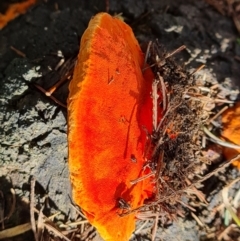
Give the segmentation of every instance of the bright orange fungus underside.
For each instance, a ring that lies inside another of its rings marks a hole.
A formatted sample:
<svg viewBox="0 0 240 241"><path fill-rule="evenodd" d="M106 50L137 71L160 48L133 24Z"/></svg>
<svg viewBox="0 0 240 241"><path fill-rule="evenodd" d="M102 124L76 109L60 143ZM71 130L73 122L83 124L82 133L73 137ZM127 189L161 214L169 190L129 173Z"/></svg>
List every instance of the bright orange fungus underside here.
<svg viewBox="0 0 240 241"><path fill-rule="evenodd" d="M223 113L222 118L223 130L221 134L226 140L238 145L240 145L240 102L238 102L234 107L230 108L226 111ZM235 149L224 147L223 152L226 158L229 160L240 154L240 149ZM238 160L233 162L233 165L238 167L239 170L240 168L240 160Z"/></svg>
<svg viewBox="0 0 240 241"><path fill-rule="evenodd" d="M36 1L37 0L25 0L25 1L18 3L10 4L10 5L6 12L3 14L0 13L0 29L1 29L10 21L17 17L18 15L23 14L26 12L29 7L33 5Z"/></svg>
<svg viewBox="0 0 240 241"><path fill-rule="evenodd" d="M91 20L87 29L82 37L80 51L72 80L69 88L70 92L68 102L68 118L69 164L71 180L73 187L73 199L81 208L92 225L96 227L101 236L107 241L128 241L135 228L135 215L133 214L121 217L117 214L122 212L118 204L119 197L123 199L134 208L143 204L144 200L152 195L152 186L150 178L131 186L130 181L144 175L142 168L144 163L143 152L146 139L146 129L150 134L152 130L152 100L150 94L154 76L149 68L142 74L142 69L144 61L144 56L130 27L119 19L104 13L99 13ZM133 156L137 161L133 162Z"/></svg>

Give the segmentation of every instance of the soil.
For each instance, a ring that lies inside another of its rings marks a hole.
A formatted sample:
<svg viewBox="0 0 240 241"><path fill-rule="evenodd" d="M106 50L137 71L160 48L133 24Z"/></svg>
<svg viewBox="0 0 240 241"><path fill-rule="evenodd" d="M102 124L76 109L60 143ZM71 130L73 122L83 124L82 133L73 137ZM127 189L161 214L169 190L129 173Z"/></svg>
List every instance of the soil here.
<svg viewBox="0 0 240 241"><path fill-rule="evenodd" d="M66 109L56 104L36 88L35 83L47 89L60 79L62 72L55 68L61 60L74 59L78 53L81 35L86 28L91 17L98 12L106 11L106 0L97 0L81 1L50 0L39 2L26 13L12 21L0 31L0 119L1 123L0 128L0 188L5 198L5 214L10 212L12 197L9 190L14 189L17 200L15 210L11 216L5 223L5 229L29 221L29 209L28 204L31 175L36 178L35 205L41 204L45 195L49 197L49 203L44 214L61 211L57 218L58 222L74 219L76 215L75 209L72 208L71 189L69 178L67 158L67 113ZM240 45L237 40L239 35L231 18L222 15L204 1L182 0L174 1L142 0L136 1L126 0L122 1L110 0L109 10L110 14L121 13L127 23L132 27L137 38L142 45L157 38L169 53L182 45L186 45L187 49L179 53L175 57L179 64L184 64L187 70L191 71L203 64L207 65L200 73L210 83L227 83L232 89L240 89L240 68L235 56L240 56ZM221 191L226 184L240 176L240 171L230 166L225 172L211 178L204 183L201 189L209 203L206 207L197 207L197 215L205 225L200 227L188 211L186 216L175 221L171 224L162 226L160 221L155 240L179 240L183 241L214 240L224 230L223 217L218 213L214 212L214 208L222 204ZM57 99L66 104L68 90L66 82L54 95ZM143 231L133 235L133 240L150 240L149 230L146 225ZM34 240L33 234L28 232L10 240ZM231 189L230 194L232 198L240 187L239 183ZM13 50L11 46L23 52L26 57L22 57ZM101 240L96 235L93 240ZM236 234L235 240L239 239Z"/></svg>

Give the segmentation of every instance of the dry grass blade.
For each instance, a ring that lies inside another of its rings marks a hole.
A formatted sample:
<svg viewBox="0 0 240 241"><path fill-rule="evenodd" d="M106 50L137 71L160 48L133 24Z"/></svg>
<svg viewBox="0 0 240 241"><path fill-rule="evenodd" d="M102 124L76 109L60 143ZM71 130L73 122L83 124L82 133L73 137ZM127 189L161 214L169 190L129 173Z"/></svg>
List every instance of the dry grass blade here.
<svg viewBox="0 0 240 241"><path fill-rule="evenodd" d="M4 228L4 211L5 207L4 202L4 196L2 191L0 189L0 223L2 223L2 231Z"/></svg>
<svg viewBox="0 0 240 241"><path fill-rule="evenodd" d="M9 219L12 215L15 209L16 203L16 196L15 191L12 187L10 190L10 191L12 195L12 200L11 207L9 211L9 212L5 218L5 219Z"/></svg>
<svg viewBox="0 0 240 241"><path fill-rule="evenodd" d="M81 231L80 239L83 240L89 240L89 236L93 233L95 233L95 230L93 226L90 226L87 228L82 232Z"/></svg>
<svg viewBox="0 0 240 241"><path fill-rule="evenodd" d="M192 212L191 211L191 215L196 221L200 227L204 227L205 226L198 216L197 216Z"/></svg>
<svg viewBox="0 0 240 241"><path fill-rule="evenodd" d="M11 188L10 191L12 195L12 200L10 209L7 215L4 218L4 207L5 209L4 200L4 196L2 192L1 190L0 192L0 223L2 223L2 229L4 229L4 220L9 219L12 215L15 209L16 203L16 196L15 192L13 188Z"/></svg>
<svg viewBox="0 0 240 241"><path fill-rule="evenodd" d="M56 71L63 65L65 61L64 57L63 56L58 63L55 68L55 72Z"/></svg>
<svg viewBox="0 0 240 241"><path fill-rule="evenodd" d="M132 180L129 182L133 185L146 179L147 178L151 177L151 176L155 175L155 172L150 172L150 173L146 175L141 177L134 180Z"/></svg>
<svg viewBox="0 0 240 241"><path fill-rule="evenodd" d="M83 214L81 210L79 210L78 206L71 204L71 205L74 209L74 211L75 209L77 213L84 219L86 219L85 215Z"/></svg>
<svg viewBox="0 0 240 241"><path fill-rule="evenodd" d="M144 72L147 62L147 60L149 56L149 52L152 44L152 42L151 40L148 44L147 49L145 55L144 64L142 70L143 68L142 72Z"/></svg>
<svg viewBox="0 0 240 241"><path fill-rule="evenodd" d="M238 208L239 206L240 194L240 190L238 190L238 191L234 198L232 203L234 208Z"/></svg>
<svg viewBox="0 0 240 241"><path fill-rule="evenodd" d="M54 234L56 236L57 236L62 239L68 241L72 241L69 239L58 230L54 227L48 223L44 223L44 227L50 232Z"/></svg>
<svg viewBox="0 0 240 241"><path fill-rule="evenodd" d="M48 231L48 234L49 240L53 240L50 236L50 234L61 239L68 241L70 241L61 231L54 227L54 223L50 220L52 219L56 216L60 214L62 212L58 212L50 217L46 217L43 213L44 208L44 204L41 208L39 212L34 206L34 190L35 184L35 180L34 176L31 180L30 205L30 210L31 224L32 230L35 229L33 232L36 234L35 238L39 238L38 239L37 241L43 240L45 241L44 233L44 229ZM37 230L36 227L36 223L34 217L34 212L38 214ZM85 221L74 222L74 225L84 224L82 223L89 222L84 220ZM47 196L45 196L44 198L44 202L45 200ZM65 228L72 226L70 225Z"/></svg>
<svg viewBox="0 0 240 241"><path fill-rule="evenodd" d="M163 111L164 113L167 107L167 100L166 87L164 83L164 81L162 77L159 73L157 73L160 81L161 86L161 90L163 102Z"/></svg>
<svg viewBox="0 0 240 241"><path fill-rule="evenodd" d="M210 119L208 121L209 124L211 122L212 124L214 120L218 118L216 117L218 117L229 108L228 106L224 106L223 108Z"/></svg>
<svg viewBox="0 0 240 241"><path fill-rule="evenodd" d="M228 161L224 163L214 170L208 174L206 175L202 178L196 182L191 185L196 185L203 182L208 179L212 176L223 170L227 167L232 163L240 158L240 154L238 155L229 161Z"/></svg>
<svg viewBox="0 0 240 241"><path fill-rule="evenodd" d="M151 240L154 241L156 236L158 224L159 216L159 214L157 214L155 218L155 219L152 231L152 236Z"/></svg>
<svg viewBox="0 0 240 241"><path fill-rule="evenodd" d="M138 228L134 231L134 233L131 238L133 238L134 235L139 234L142 230L149 222L149 220L145 220L143 224Z"/></svg>
<svg viewBox="0 0 240 241"><path fill-rule="evenodd" d="M222 140L216 136L207 129L207 127L203 127L203 129L205 133L210 139L211 141L220 145L223 146L230 148L236 149L240 149L240 146L238 145L232 144L234 143L227 142Z"/></svg>
<svg viewBox="0 0 240 241"><path fill-rule="evenodd" d="M187 189L188 194L189 193L192 193L196 195L202 203L208 204L207 203L207 202L205 198L205 196L201 191L197 189L193 186L192 188ZM190 186L191 184L190 180L189 180L186 178L185 180L188 185Z"/></svg>
<svg viewBox="0 0 240 241"><path fill-rule="evenodd" d="M183 202L184 201L177 200L177 202L181 204L183 206L184 206L193 212L196 212L196 209L195 209L189 205Z"/></svg>
<svg viewBox="0 0 240 241"><path fill-rule="evenodd" d="M24 233L30 230L31 230L31 223L27 223L23 224L16 226L12 228L7 229L2 231L0 231L0 240L4 239L11 238Z"/></svg>
<svg viewBox="0 0 240 241"><path fill-rule="evenodd" d="M234 230L236 229L236 225L234 224L229 225L225 230L224 228L224 230L217 238L217 240L221 241L222 240L227 240L231 241L233 239L229 239L231 238L227 235L230 233Z"/></svg>
<svg viewBox="0 0 240 241"><path fill-rule="evenodd" d="M44 232L44 215L43 213L44 205L43 205L40 210L38 215L37 226L37 231L39 239L40 240L42 240L43 230Z"/></svg>
<svg viewBox="0 0 240 241"><path fill-rule="evenodd" d="M76 226L89 223L89 221L87 220L79 220L81 221L77 221L66 224L62 224L58 227L63 228L67 228L72 226Z"/></svg>
<svg viewBox="0 0 240 241"><path fill-rule="evenodd" d="M136 214L136 218L140 220L149 220L154 218L154 220L157 215L158 214L152 211L143 211L145 212L141 212Z"/></svg>
<svg viewBox="0 0 240 241"><path fill-rule="evenodd" d="M34 235L35 241L38 241L38 235L36 227L36 223L34 215L34 209L35 205L34 203L35 197L34 199L35 191L35 183L36 181L34 177L31 177L31 181L30 198L30 218L32 229Z"/></svg>
<svg viewBox="0 0 240 241"><path fill-rule="evenodd" d="M234 184L239 181L240 181L240 177L236 179L229 184L227 186L223 188L222 192L223 202L226 208L230 214L231 216L238 226L239 228L240 226L240 220L237 216L233 209L232 208L230 202L229 204L228 194L229 188Z"/></svg>
<svg viewBox="0 0 240 241"><path fill-rule="evenodd" d="M59 211L54 214L48 217L47 219L53 221L55 217L61 214L61 212Z"/></svg>
<svg viewBox="0 0 240 241"><path fill-rule="evenodd" d="M192 195L193 194L198 197L201 202L207 204L208 204L208 203L205 198L204 194L193 186L195 184L197 183L195 183L193 184L192 184L187 188L185 189L187 190L182 190L189 195ZM198 182L197 184L199 184Z"/></svg>

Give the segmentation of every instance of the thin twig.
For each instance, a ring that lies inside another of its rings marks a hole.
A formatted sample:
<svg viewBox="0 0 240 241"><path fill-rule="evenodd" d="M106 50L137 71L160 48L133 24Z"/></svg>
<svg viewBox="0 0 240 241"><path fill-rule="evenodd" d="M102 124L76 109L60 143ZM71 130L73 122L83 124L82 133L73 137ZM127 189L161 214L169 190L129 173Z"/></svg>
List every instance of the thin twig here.
<svg viewBox="0 0 240 241"><path fill-rule="evenodd" d="M136 229L138 230L134 231L134 234L139 234L142 229L148 224L149 220L145 220L143 224L138 228Z"/></svg>
<svg viewBox="0 0 240 241"><path fill-rule="evenodd" d="M234 101L232 101L224 99L222 99L216 98L212 100L216 103L220 103L233 104L236 102Z"/></svg>
<svg viewBox="0 0 240 241"><path fill-rule="evenodd" d="M177 108L182 104L182 101L180 101L179 104L174 106L175 107L169 106L167 110L167 111L162 118L157 128L157 133L159 131L162 124L167 115L172 111L173 111Z"/></svg>
<svg viewBox="0 0 240 241"><path fill-rule="evenodd" d="M153 116L153 128L155 132L157 127L158 113L158 97L159 99L158 90L158 81L156 80L154 80L152 84L152 94L153 108L152 112Z"/></svg>
<svg viewBox="0 0 240 241"><path fill-rule="evenodd" d="M196 212L196 209L195 209L189 205L180 200L178 200L176 201L182 205L182 206L186 207L191 210L191 211Z"/></svg>
<svg viewBox="0 0 240 241"><path fill-rule="evenodd" d="M196 221L200 227L204 227L205 226L198 216L197 216L192 212L191 211L191 215Z"/></svg>
<svg viewBox="0 0 240 241"><path fill-rule="evenodd" d="M132 185L142 181L156 174L154 173L156 172L150 172L150 173L146 175L141 177L134 180L132 180L131 179L130 184L132 184Z"/></svg>
<svg viewBox="0 0 240 241"><path fill-rule="evenodd" d="M186 47L187 46L183 45L181 46L172 52L167 55L164 59L165 60L161 60L155 61L157 62L153 64L142 69L142 73L143 72L147 69L155 66L160 64L160 66L162 62L163 62L168 58L181 51L185 49Z"/></svg>
<svg viewBox="0 0 240 241"><path fill-rule="evenodd" d="M228 106L224 106L220 111L217 111L219 112L212 117L212 118L208 120L208 124L209 123L211 122L211 123L217 118L225 111L229 108Z"/></svg>
<svg viewBox="0 0 240 241"><path fill-rule="evenodd" d="M51 225L47 223L44 223L45 228L50 232L52 232L60 238L65 240L68 241L72 241L69 239L54 227Z"/></svg>
<svg viewBox="0 0 240 241"><path fill-rule="evenodd" d="M225 162L217 168L208 174L206 175L202 178L196 182L192 184L196 185L203 182L208 179L212 176L223 170L235 161L239 159L240 158L240 154L238 155L230 160L230 161Z"/></svg>
<svg viewBox="0 0 240 241"><path fill-rule="evenodd" d="M205 198L205 195L199 190L194 186L193 185L191 189L190 187L187 191L187 192L192 193L194 193L199 199L202 203L208 204L208 203ZM185 180L188 186L189 184L189 187L191 183L189 179L187 178L185 178Z"/></svg>
<svg viewBox="0 0 240 241"><path fill-rule="evenodd" d="M161 76L159 72L157 72L160 82L162 94L163 104L163 112L164 110L164 113L167 108L167 100L166 87L164 83L163 77Z"/></svg>
<svg viewBox="0 0 240 241"><path fill-rule="evenodd" d="M185 47L187 46L183 45L181 46L167 55L165 58L166 59L173 56L174 55L180 52L185 49L187 48Z"/></svg>
<svg viewBox="0 0 240 241"><path fill-rule="evenodd" d="M65 108L67 108L67 106L62 103L53 96L50 94L49 96L49 92L48 92L43 88L40 86L36 84L35 83L35 87L38 89L51 99L56 103L61 106Z"/></svg>
<svg viewBox="0 0 240 241"><path fill-rule="evenodd" d="M203 65L200 66L193 71L190 75L190 76L195 74L195 73L199 71L205 67L204 63Z"/></svg>
<svg viewBox="0 0 240 241"><path fill-rule="evenodd" d="M45 95L46 93L46 96L51 96L54 91L55 93L55 90L65 82L68 81L71 75L72 74L68 74L68 75L63 76L63 78L62 78L55 84L50 88L46 91Z"/></svg>
<svg viewBox="0 0 240 241"><path fill-rule="evenodd" d="M78 207L72 204L71 205L76 211L83 219L86 219L85 215L77 208Z"/></svg>
<svg viewBox="0 0 240 241"><path fill-rule="evenodd" d="M10 46L10 49L14 51L15 53L24 58L26 58L26 54L16 48L12 46Z"/></svg>
<svg viewBox="0 0 240 241"><path fill-rule="evenodd" d="M142 70L143 73L144 71L146 66L149 53L151 45L152 45L152 41L151 40L148 44L147 49L145 55L144 64Z"/></svg>
<svg viewBox="0 0 240 241"><path fill-rule="evenodd" d="M85 224L90 222L87 220L80 220L78 221L73 222L66 224L62 224L58 227L63 228L67 228L73 226L75 226Z"/></svg>

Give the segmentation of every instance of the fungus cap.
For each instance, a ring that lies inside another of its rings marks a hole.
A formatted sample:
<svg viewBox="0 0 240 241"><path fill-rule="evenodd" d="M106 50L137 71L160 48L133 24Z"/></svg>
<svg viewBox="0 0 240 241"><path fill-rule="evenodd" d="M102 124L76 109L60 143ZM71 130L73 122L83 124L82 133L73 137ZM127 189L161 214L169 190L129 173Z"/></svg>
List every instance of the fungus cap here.
<svg viewBox="0 0 240 241"><path fill-rule="evenodd" d="M142 74L142 69L144 61L144 55L130 27L119 19L101 12L91 19L88 27L82 36L77 64L74 71L74 75L69 87L68 110L68 134L69 156L69 168L73 191L73 199L81 208L92 225L96 227L101 236L107 241L128 241L135 228L135 217L133 213L123 217L117 215L123 211L119 207L118 200L123 200L133 208L143 205L144 200L152 195L152 184L150 178L131 186L130 181L146 174L147 170L143 171L144 160L143 151L146 140L146 132L152 133L152 102L150 94L154 76L149 68Z"/></svg>
<svg viewBox="0 0 240 241"><path fill-rule="evenodd" d="M222 118L223 129L221 134L223 138L237 145L240 145L240 102L238 102L232 107L228 109L223 113ZM223 153L225 157L229 160L230 160L239 154L240 154L240 149L235 149L224 147L223 149ZM235 166L239 168L237 169L240 169L240 160L237 160L233 162L234 167Z"/></svg>

